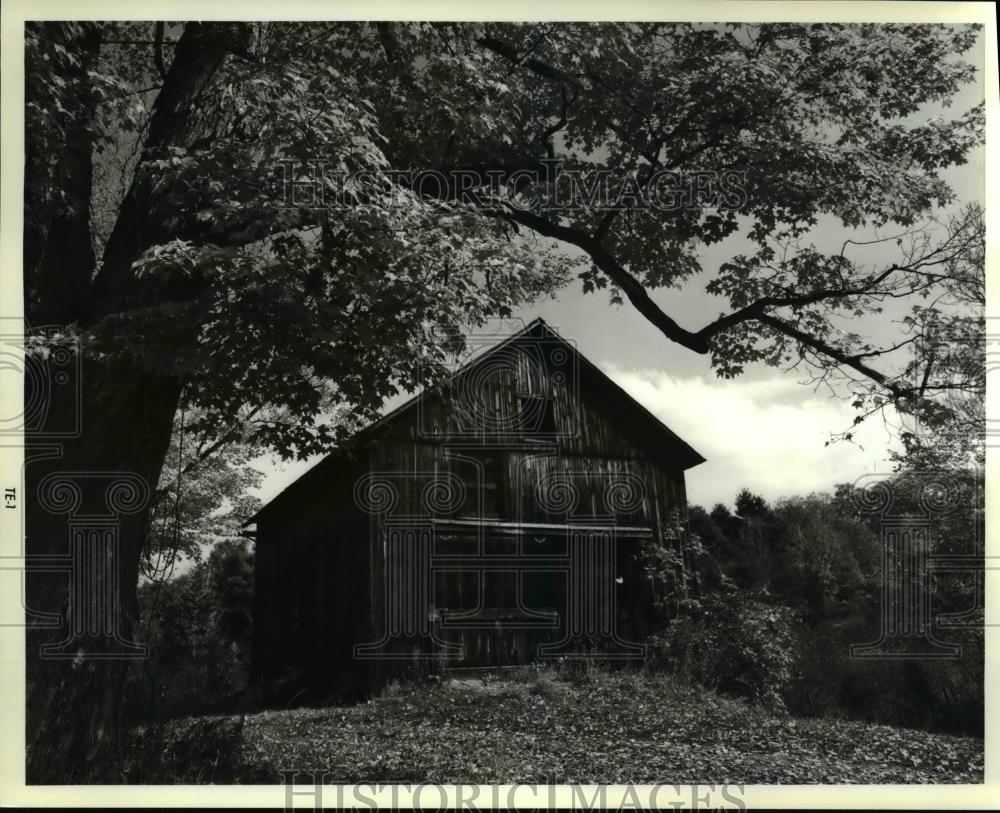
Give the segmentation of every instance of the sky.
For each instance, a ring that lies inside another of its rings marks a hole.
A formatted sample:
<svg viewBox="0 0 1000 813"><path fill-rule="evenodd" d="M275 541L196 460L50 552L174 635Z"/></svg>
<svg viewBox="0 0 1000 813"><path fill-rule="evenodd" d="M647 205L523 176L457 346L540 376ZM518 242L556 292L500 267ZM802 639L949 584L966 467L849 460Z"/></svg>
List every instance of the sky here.
<svg viewBox="0 0 1000 813"><path fill-rule="evenodd" d="M828 490L872 472L891 471L888 455L899 444L879 419L867 421L855 431L853 441L828 443L831 435L849 429L855 414L848 401L802 383L803 374L750 364L742 376L732 380L717 378L706 357L671 343L628 304L610 306L606 292L584 294L576 281L552 298L521 308L500 332L502 336L540 316L626 391L702 454L706 462L686 472L688 503L709 507L719 502L731 506L738 491L744 486L770 500ZM659 305L686 329L697 329L727 310L726 301L706 295L704 285L721 263L751 247L739 235L700 251L704 273L679 290L650 292ZM985 150L981 148L971 153L967 164L946 170L944 176L963 203L985 200ZM317 458L282 465L269 458L258 461L267 476L257 494L265 503L321 459ZM838 250L845 239L868 240L893 234L892 228L876 234L869 230L849 231L833 218L821 218L811 237L819 249ZM985 91L981 75L955 98L950 111L933 106L910 118L915 123L939 114L958 115L982 100ZM878 338L888 338L898 328L891 322L913 303L905 303L892 314L850 326L851 330ZM892 261L892 241L885 245L852 248L851 258L874 265ZM981 65L983 52L981 47L965 57ZM386 403L387 411L407 399L401 396Z"/></svg>

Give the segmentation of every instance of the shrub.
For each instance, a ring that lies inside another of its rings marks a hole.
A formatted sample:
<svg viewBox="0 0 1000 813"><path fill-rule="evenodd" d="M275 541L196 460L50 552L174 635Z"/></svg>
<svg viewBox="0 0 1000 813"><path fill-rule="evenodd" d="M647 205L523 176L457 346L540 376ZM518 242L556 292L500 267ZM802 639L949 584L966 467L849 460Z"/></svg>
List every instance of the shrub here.
<svg viewBox="0 0 1000 813"><path fill-rule="evenodd" d="M685 613L670 621L665 630L652 638L649 649L650 665L680 674L709 688L748 699L772 707L785 709L784 694L792 684L799 620L795 613L787 607L770 603L766 594L732 591L711 596L700 602L688 601Z"/></svg>
<svg viewBox="0 0 1000 813"><path fill-rule="evenodd" d="M529 694L541 697L547 700L552 700L562 696L566 693L567 689L566 685L562 683L553 675L551 671L545 671L538 674L528 688Z"/></svg>

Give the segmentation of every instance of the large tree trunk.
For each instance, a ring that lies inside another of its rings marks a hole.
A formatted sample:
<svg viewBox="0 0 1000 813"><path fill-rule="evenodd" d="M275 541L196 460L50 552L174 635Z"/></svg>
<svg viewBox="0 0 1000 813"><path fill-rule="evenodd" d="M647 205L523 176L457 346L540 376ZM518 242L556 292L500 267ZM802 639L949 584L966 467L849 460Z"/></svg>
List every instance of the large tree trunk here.
<svg viewBox="0 0 1000 813"><path fill-rule="evenodd" d="M123 727L121 696L130 663L145 656L144 648L133 640L138 571L151 505L183 385L182 375L159 373L141 351L117 355L115 345L105 340L100 350L62 356L58 372L52 356L34 367L47 387L43 393L26 380L26 400L40 418L26 429L27 652L27 782L60 783L120 780L118 753ZM145 249L168 236L157 226L150 183L137 172L108 242L100 275L90 283L93 263L86 205L56 212L47 218L26 210L25 277L32 282L25 308L29 323L94 324L109 314L149 304L132 274L132 264ZM194 134L197 103L227 54L246 45L245 24L188 24L175 49L174 58L154 108L144 151L148 157L168 146L187 146ZM67 131L60 162L67 189L86 204L91 181L90 142L72 143L74 133ZM195 341L195 329L176 336L179 353ZM29 175L41 162L29 154L26 169ZM98 44L90 39L84 44L93 58ZM36 409L40 393L44 409Z"/></svg>
<svg viewBox="0 0 1000 813"><path fill-rule="evenodd" d="M84 400L76 405L68 398L53 406L63 412L79 409L83 436L64 445L62 453L47 458L41 443L29 443L25 482L27 491L27 549L30 559L27 586L27 610L54 614L57 626L30 626L27 638L27 780L34 783L114 781L117 750L123 728L121 700L128 666L145 652L133 639L139 559L145 537L151 495L157 483L181 387L176 379L156 378L122 366L112 367L85 359L81 369Z"/></svg>

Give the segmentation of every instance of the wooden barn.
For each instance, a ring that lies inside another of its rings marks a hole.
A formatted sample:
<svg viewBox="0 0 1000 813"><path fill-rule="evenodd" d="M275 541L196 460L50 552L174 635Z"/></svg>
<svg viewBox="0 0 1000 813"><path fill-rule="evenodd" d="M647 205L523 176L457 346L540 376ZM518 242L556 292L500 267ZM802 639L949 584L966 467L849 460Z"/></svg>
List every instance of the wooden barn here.
<svg viewBox="0 0 1000 813"><path fill-rule="evenodd" d="M255 515L256 563L253 669L258 682L298 674L328 696L364 696L392 677L434 664L463 667L511 665L547 658L640 658L653 594L641 567L644 545L680 546L675 529L686 513L684 472L704 459L542 321L538 320L479 354L436 389L423 392L356 435L347 448L336 449Z"/></svg>

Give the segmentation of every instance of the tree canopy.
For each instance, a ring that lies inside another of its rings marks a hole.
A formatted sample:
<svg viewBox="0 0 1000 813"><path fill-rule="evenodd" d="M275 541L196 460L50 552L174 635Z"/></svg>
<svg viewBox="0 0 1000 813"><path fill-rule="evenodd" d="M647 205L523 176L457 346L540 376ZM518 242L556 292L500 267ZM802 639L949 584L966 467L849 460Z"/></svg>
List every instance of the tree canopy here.
<svg viewBox="0 0 1000 813"><path fill-rule="evenodd" d="M669 339L710 357L720 375L734 376L753 360L780 366L803 361L822 376L844 373L907 410L947 383L934 376L916 388L901 370L878 368L877 359L894 348L873 346L843 327L842 318L876 312L886 299L923 295L963 273L982 243L974 213L965 213L931 239L917 230L894 264L872 268L860 258L797 244L823 214L836 215L846 226L898 224L915 228L931 209L955 200L939 170L961 162L982 139L983 106L913 124L912 115L930 104L946 105L976 70L960 58L978 39L976 27L912 25L270 23L226 24L32 24L27 31L28 67L27 283L32 321L74 323L95 346L184 379L186 396L223 429L245 404L288 407L300 420L259 428L262 439L292 455L315 451L333 436L320 415L324 384L334 382L334 400L371 416L385 397L440 372L447 342L467 327L565 285L573 262L585 290L610 287L616 300L626 298ZM655 289L687 286L700 270L699 247L741 232L758 247L718 267L705 290L729 307L708 325L688 330L653 301ZM401 172L393 183L326 181L349 206L289 205L278 180L311 161L351 177ZM492 206L474 205L454 187L430 193L404 173L470 170L510 183ZM55 260L41 247L63 232L78 239L79 257ZM679 206L647 206L651 179L667 177ZM580 177L613 184L604 194L579 195ZM556 249L560 244L584 251L582 264ZM922 325L942 313L920 311L912 317ZM536 182L511 181L525 171L539 172Z"/></svg>

